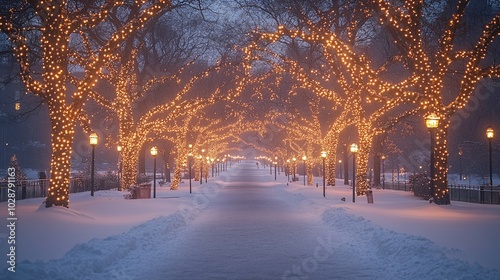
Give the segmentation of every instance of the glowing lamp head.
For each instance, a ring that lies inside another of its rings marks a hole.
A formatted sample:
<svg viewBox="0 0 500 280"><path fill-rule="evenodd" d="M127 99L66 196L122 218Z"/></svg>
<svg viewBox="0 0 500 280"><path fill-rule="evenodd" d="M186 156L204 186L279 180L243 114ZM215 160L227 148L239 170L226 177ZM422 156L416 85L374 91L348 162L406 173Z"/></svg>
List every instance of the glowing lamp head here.
<svg viewBox="0 0 500 280"><path fill-rule="evenodd" d="M189 149L190 149L194 146L191 144L188 145Z"/></svg>
<svg viewBox="0 0 500 280"><path fill-rule="evenodd" d="M351 153L357 153L358 151L358 145L356 143L352 143L354 144L351 144L350 149Z"/></svg>
<svg viewBox="0 0 500 280"><path fill-rule="evenodd" d="M288 163L291 161L288 159L285 161Z"/></svg>
<svg viewBox="0 0 500 280"><path fill-rule="evenodd" d="M150 152L153 157L157 156L158 152L158 150L156 146L153 146L150 150Z"/></svg>
<svg viewBox="0 0 500 280"><path fill-rule="evenodd" d="M303 157L302 157L303 162L304 161L308 158L304 155Z"/></svg>
<svg viewBox="0 0 500 280"><path fill-rule="evenodd" d="M117 147L117 151L120 152L122 151L122 146L118 145Z"/></svg>
<svg viewBox="0 0 500 280"><path fill-rule="evenodd" d="M425 121L426 127L430 129L434 129L438 127L439 125L440 118L436 114L432 113L425 117Z"/></svg>
<svg viewBox="0 0 500 280"><path fill-rule="evenodd" d="M205 151L205 149L202 149L201 152L204 153Z"/></svg>
<svg viewBox="0 0 500 280"><path fill-rule="evenodd" d="M98 135L96 133L92 133L91 135L90 133L89 139L90 145L95 146L98 144Z"/></svg>
<svg viewBox="0 0 500 280"><path fill-rule="evenodd" d="M486 130L486 135L488 139L493 139L494 137L494 130L490 127L489 126Z"/></svg>
<svg viewBox="0 0 500 280"><path fill-rule="evenodd" d="M294 156L292 160L295 161L296 161L296 158Z"/></svg>
<svg viewBox="0 0 500 280"><path fill-rule="evenodd" d="M386 158L385 154L384 156L383 154L381 157L382 160L385 160Z"/></svg>
<svg viewBox="0 0 500 280"><path fill-rule="evenodd" d="M327 153L324 151L321 152L321 157L324 158L326 158L327 157Z"/></svg>

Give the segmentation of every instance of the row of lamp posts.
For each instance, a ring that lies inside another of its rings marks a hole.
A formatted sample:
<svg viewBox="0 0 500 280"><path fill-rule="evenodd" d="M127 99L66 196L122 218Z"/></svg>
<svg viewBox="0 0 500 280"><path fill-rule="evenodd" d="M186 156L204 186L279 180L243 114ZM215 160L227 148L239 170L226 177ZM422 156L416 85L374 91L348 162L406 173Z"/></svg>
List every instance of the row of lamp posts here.
<svg viewBox="0 0 500 280"><path fill-rule="evenodd" d="M430 171L431 197L433 197L435 192L434 179L434 161L435 131L439 125L440 118L434 114L429 114L425 119L425 123L430 132L431 141ZM94 185L95 163L95 147L98 143L98 135L94 132L89 137L89 141L92 148L91 167L91 196L94 196ZM492 190L493 186L492 167L492 140L494 137L494 130L489 126L486 131L486 135L489 141L489 180L491 200L492 201L493 194ZM355 202L356 166L356 154L358 151L358 145L354 143L350 146L350 150L353 156L353 176L352 180L353 190L353 202ZM153 197L156 198L156 157L158 153L158 149L155 145L150 151L154 161L153 184ZM326 156L326 152L321 152L321 156L323 160L323 196L325 197L326 182L325 162ZM190 148L188 161L189 169L189 179L190 193L192 193L192 188L191 181L192 177L191 168L192 146L190 143L189 147ZM304 187L306 184L306 162L307 156L302 157L304 169ZM295 166L296 158L293 156L293 180L296 181L295 173L296 175ZM277 167L277 157L275 157L275 161L273 162L275 171L275 179L276 181ZM382 167L383 180L383 187L385 190L385 175L384 164ZM203 163L200 167L201 178L200 176L200 184L202 184L203 174ZM200 158L202 161L205 150L202 148ZM116 147L119 153L122 150L121 146ZM120 162L120 169L119 173L121 173L121 159ZM270 173L272 174L271 164L270 166ZM288 166L291 160L287 160ZM382 158L384 161L385 157L383 154ZM289 179L289 172L288 172L288 181Z"/></svg>
<svg viewBox="0 0 500 280"><path fill-rule="evenodd" d="M353 185L353 202L355 202L355 178L356 170L355 155L358 151L358 147L355 143L351 145L350 150L353 155L353 177L352 181ZM326 165L325 161L326 161L327 154L324 150L321 153L322 160L323 186L323 196L326 197ZM308 157L304 156L302 158L303 162L304 180L304 187L306 184L306 177L307 169L306 162L307 158ZM296 158L294 157L292 158L293 164L293 181L296 181L295 176L296 172L295 171L295 166ZM287 160L287 164L289 165L291 160ZM290 175L288 171L288 173L288 180L289 182L289 177ZM276 171L275 170L275 175L276 175ZM341 163L341 161L338 162Z"/></svg>

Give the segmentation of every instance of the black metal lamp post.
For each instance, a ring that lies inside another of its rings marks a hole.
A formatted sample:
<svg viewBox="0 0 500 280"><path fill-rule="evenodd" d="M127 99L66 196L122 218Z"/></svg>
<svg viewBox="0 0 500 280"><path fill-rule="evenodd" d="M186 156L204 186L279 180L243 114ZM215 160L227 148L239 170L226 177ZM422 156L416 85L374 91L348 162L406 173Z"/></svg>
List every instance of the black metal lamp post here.
<svg viewBox="0 0 500 280"><path fill-rule="evenodd" d="M153 193L153 198L156 198L156 157L158 153L158 150L156 146L154 146L150 149L150 153L153 157Z"/></svg>
<svg viewBox="0 0 500 280"><path fill-rule="evenodd" d="M340 160L338 161L339 165L339 172L340 170L339 178L342 179L343 179L342 170L343 172L342 167L342 160Z"/></svg>
<svg viewBox="0 0 500 280"><path fill-rule="evenodd" d="M292 160L293 162L293 181L296 181L296 159L294 156Z"/></svg>
<svg viewBox="0 0 500 280"><path fill-rule="evenodd" d="M210 157L207 156L206 158L207 162L207 171L205 177L205 184L208 183L208 174L210 174L210 169L209 171L210 165ZM213 172L213 169L212 170Z"/></svg>
<svg viewBox="0 0 500 280"><path fill-rule="evenodd" d="M462 163L462 158L463 152L461 147L459 147L458 156L459 154L459 180L463 180Z"/></svg>
<svg viewBox="0 0 500 280"><path fill-rule="evenodd" d="M326 179L325 166L325 162L327 155L328 154L324 151L322 151L321 154L323 166L323 196L326 197Z"/></svg>
<svg viewBox="0 0 500 280"><path fill-rule="evenodd" d="M122 149L122 146L118 145L117 147L118 157L118 190L121 191L122 189L122 181L121 183L122 177L122 157L121 153Z"/></svg>
<svg viewBox="0 0 500 280"><path fill-rule="evenodd" d="M488 127L486 131L486 135L489 141L489 161L490 189L490 202L493 203L493 193L492 189L493 187L492 168L492 140L494 137L494 130L490 127Z"/></svg>
<svg viewBox="0 0 500 280"><path fill-rule="evenodd" d="M302 158L303 162L304 180L304 187L306 184L306 172L307 174L306 165L306 161L307 157L304 155Z"/></svg>
<svg viewBox="0 0 500 280"><path fill-rule="evenodd" d="M98 136L96 133L92 133L89 137L89 141L91 146L92 146L91 163L91 196L94 196L94 183L95 163L95 147L98 143Z"/></svg>
<svg viewBox="0 0 500 280"><path fill-rule="evenodd" d="M210 159L207 155L206 159L207 165L207 170L205 178L205 183L209 182L208 181L209 170L208 169L210 165Z"/></svg>
<svg viewBox="0 0 500 280"><path fill-rule="evenodd" d="M217 167L216 169L215 165L213 157L211 160L212 176L213 178L214 176L214 171L216 175L218 171L218 165L219 159L217 159Z"/></svg>
<svg viewBox="0 0 500 280"><path fill-rule="evenodd" d="M275 158L274 158L277 166L278 163L278 158L276 155ZM276 169L277 169L279 175L279 169L280 168L275 168L275 172L276 174Z"/></svg>
<svg viewBox="0 0 500 280"><path fill-rule="evenodd" d="M290 161L288 158L286 162L287 162L287 176L288 176L287 180L289 183L290 175L290 165L289 167L290 163Z"/></svg>
<svg viewBox="0 0 500 280"><path fill-rule="evenodd" d="M350 148L350 150L353 156L353 177L352 182L353 194L352 192L353 199L353 203L355 203L356 179L356 153L358 152L358 148L357 144L353 143Z"/></svg>
<svg viewBox="0 0 500 280"><path fill-rule="evenodd" d="M192 192L192 157L193 155L191 149L192 151L192 144L190 144L188 145L189 149L188 159L189 177L189 183L190 195Z"/></svg>
<svg viewBox="0 0 500 280"><path fill-rule="evenodd" d="M203 178L203 154L205 151L203 148L201 151L202 154L200 156L200 185L202 184Z"/></svg>
<svg viewBox="0 0 500 280"><path fill-rule="evenodd" d="M384 155L381 156L382 164L382 184L384 190L385 188L385 162L386 156Z"/></svg>
<svg viewBox="0 0 500 280"><path fill-rule="evenodd" d="M431 142L430 166L430 177L431 189L430 187L431 195L430 193L431 198L434 198L435 193L434 176L435 162L434 155L435 137L434 133L438 126L439 126L439 122L440 118L436 114L432 113L425 117L425 123L430 132Z"/></svg>
<svg viewBox="0 0 500 280"><path fill-rule="evenodd" d="M275 179L276 182L277 178L277 162L275 162L277 161L273 162L274 166L274 173L275 177L274 175Z"/></svg>

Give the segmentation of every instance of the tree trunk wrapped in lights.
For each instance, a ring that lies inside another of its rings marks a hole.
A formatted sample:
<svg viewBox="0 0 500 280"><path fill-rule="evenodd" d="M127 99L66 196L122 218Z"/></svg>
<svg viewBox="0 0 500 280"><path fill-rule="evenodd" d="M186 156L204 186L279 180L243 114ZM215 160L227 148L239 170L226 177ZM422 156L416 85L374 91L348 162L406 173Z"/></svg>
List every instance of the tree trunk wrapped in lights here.
<svg viewBox="0 0 500 280"><path fill-rule="evenodd" d="M193 161L194 161L194 181L200 181L200 167L201 165L199 159L195 157Z"/></svg>
<svg viewBox="0 0 500 280"><path fill-rule="evenodd" d="M327 185L330 186L335 186L336 184L336 153L332 153L331 151L333 150L329 149L327 155L327 165L326 176Z"/></svg>
<svg viewBox="0 0 500 280"><path fill-rule="evenodd" d="M358 125L359 138L359 142L358 147L359 151L356 156L356 191L358 195L365 195L368 188L367 174L368 166L368 162L373 139L373 129L369 122L365 121L360 121L361 125Z"/></svg>
<svg viewBox="0 0 500 280"><path fill-rule="evenodd" d="M69 207L69 193L70 163L74 132L75 120L65 119L69 116L62 117L58 114L51 114L52 133L51 134L52 149L50 185L48 189L48 194L46 200L46 207L51 207L52 205Z"/></svg>
<svg viewBox="0 0 500 280"><path fill-rule="evenodd" d="M309 160L306 164L307 174L307 184L308 186L312 186L314 183L313 166L314 165L313 161Z"/></svg>
<svg viewBox="0 0 500 280"><path fill-rule="evenodd" d="M448 165L447 160L448 156L447 145L447 132L450 124L449 119L441 118L439 122L439 125L434 134L435 138L434 153L435 157L434 166L434 179L433 177L434 191L433 197L435 204L443 205L450 204L450 201L448 185Z"/></svg>
<svg viewBox="0 0 500 280"><path fill-rule="evenodd" d="M122 190L126 190L132 186L136 185L136 181L138 174L137 170L139 154L141 147L134 145L129 144L124 142L123 144L122 157L122 180L121 184L122 186Z"/></svg>
<svg viewBox="0 0 500 280"><path fill-rule="evenodd" d="M136 1L133 5L140 7L141 12L129 18L124 28L111 32L104 42L101 48L93 49L88 52L81 49L88 47L87 32L91 31L109 18L109 14L120 6L124 6L124 2L106 1L101 6L85 5L70 5L69 1L53 0L51 1L23 1L24 5L19 5L15 2L8 15L4 14L0 15L0 31L6 33L13 45L13 51L20 65L20 75L28 91L41 97L48 106L52 128L51 137L52 150L49 191L46 202L46 207L57 206L69 207L69 190L70 164L76 119L81 115L83 106L90 92L97 82L97 74L105 63L125 39L143 26L151 17L156 16L167 10L172 2L166 0L150 1ZM35 79L34 75L39 75L38 65L33 65L34 69L30 63L30 57L42 57L42 81ZM34 11L29 20L18 25L16 17L20 15L25 11ZM86 73L82 79L74 76L71 70L76 64ZM41 53L37 53L38 46L31 48L29 38L40 38ZM73 93L65 87L69 84L73 84L76 89ZM127 3L125 8L119 11L125 12L132 6ZM70 44L71 39L82 43Z"/></svg>
<svg viewBox="0 0 500 280"><path fill-rule="evenodd" d="M174 174L170 190L177 190L180 182L182 181L181 174L182 166L185 165L186 161L186 155L185 153L182 157L179 153L175 160Z"/></svg>

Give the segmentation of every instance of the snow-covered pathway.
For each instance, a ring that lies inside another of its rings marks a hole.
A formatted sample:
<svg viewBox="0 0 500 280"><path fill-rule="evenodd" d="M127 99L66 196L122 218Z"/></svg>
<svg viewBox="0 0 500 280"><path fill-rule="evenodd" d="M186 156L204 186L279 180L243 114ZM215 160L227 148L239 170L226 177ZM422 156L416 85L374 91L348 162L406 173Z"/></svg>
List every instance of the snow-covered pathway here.
<svg viewBox="0 0 500 280"><path fill-rule="evenodd" d="M288 200L284 199L269 183L272 176L252 163L239 165L231 174L218 192L204 200L205 208L194 221L186 235L182 236L180 241L165 253L164 262L158 267L151 267L149 275L145 274L147 279L279 279L296 274L305 275L304 267L294 268L294 266L302 266L303 260L306 265L305 270L312 272L317 264L309 258L314 257L316 247L320 246L316 253L323 261L329 258L332 251L328 242L327 228L323 224L320 216L313 218L307 213L301 213L301 209Z"/></svg>
<svg viewBox="0 0 500 280"><path fill-rule="evenodd" d="M472 223L476 216L460 214L460 205L450 208L438 207L399 192L378 192L377 204L342 202L339 197L348 197L351 192L348 186L338 186L328 189L326 199L321 196L320 188L305 186L299 183L286 184L286 176L275 182L268 169L256 169L255 162L249 161L233 166L230 170L202 185L193 185L193 194L189 194L185 182L184 189L174 192L165 189L160 192L158 199L144 200L124 200L121 193L98 192L95 198L84 194L76 195L73 209L38 207L36 201L20 201L20 217L24 223L19 238L19 245L34 245L43 240L48 244L48 253L67 237L72 237L73 247L66 248L64 257L48 258L42 261L26 260L18 263L15 274L3 270L0 279L190 279L437 279L500 279L500 272L453 258L453 255L463 255L456 249L444 247L411 231L407 234L381 221L384 217L402 224L419 223L425 232L435 230L434 220L411 219L418 213L418 217L438 214L452 217L458 215L459 219ZM467 205L482 215L497 217L495 207ZM369 217L368 211L376 212L377 223L352 213L358 211ZM19 254L45 255L43 251L24 249ZM134 226L127 230L110 233L116 224L126 228L130 223ZM478 228L471 237L476 238L483 228L489 228L478 222ZM98 237L102 229L110 234L88 241L88 237ZM453 238L454 230L448 230L446 236ZM401 215L390 215L383 211L397 212Z"/></svg>

